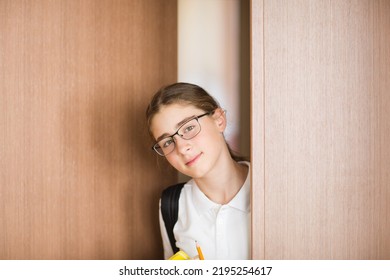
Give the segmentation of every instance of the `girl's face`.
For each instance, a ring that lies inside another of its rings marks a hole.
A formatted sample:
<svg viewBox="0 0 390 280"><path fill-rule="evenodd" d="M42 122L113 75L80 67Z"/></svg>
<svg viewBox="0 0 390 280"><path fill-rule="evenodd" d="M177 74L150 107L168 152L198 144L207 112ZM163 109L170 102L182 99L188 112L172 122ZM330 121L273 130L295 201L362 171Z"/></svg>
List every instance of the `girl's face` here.
<svg viewBox="0 0 390 280"><path fill-rule="evenodd" d="M182 173L193 178L201 178L207 175L208 173L221 157L222 153L226 152L226 144L222 133L226 127L226 120L225 115L222 109L218 108L212 115L207 115L198 119L201 128L200 132L194 138L187 140L183 139L178 135L174 135L175 149L165 157L169 163L175 168ZM170 104L162 107L158 113L153 118L151 122L151 131L155 140L160 140L165 136L169 136L175 133L183 122L196 116L202 115L206 112L192 105L178 104Z"/></svg>

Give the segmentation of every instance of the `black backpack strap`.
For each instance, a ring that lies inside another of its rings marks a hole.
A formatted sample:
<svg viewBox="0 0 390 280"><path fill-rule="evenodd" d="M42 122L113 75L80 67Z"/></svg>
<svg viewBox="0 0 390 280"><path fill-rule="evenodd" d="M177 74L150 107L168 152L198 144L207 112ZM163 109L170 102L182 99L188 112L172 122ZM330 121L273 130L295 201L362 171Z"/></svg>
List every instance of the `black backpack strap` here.
<svg viewBox="0 0 390 280"><path fill-rule="evenodd" d="M178 203L181 191L185 183L181 183L174 185L167 188L162 192L161 199L161 211L162 215L168 235L174 254L179 251L175 244L175 240L173 232L174 225L175 225L178 219Z"/></svg>

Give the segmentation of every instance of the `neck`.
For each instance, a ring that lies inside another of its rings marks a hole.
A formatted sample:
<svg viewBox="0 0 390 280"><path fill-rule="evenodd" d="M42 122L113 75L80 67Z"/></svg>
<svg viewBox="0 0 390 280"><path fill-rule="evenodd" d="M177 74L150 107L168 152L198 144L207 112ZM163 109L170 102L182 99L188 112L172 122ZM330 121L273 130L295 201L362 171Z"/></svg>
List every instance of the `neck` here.
<svg viewBox="0 0 390 280"><path fill-rule="evenodd" d="M246 179L248 171L248 166L239 164L232 159L224 162L227 163L215 168L212 173L205 177L194 179L196 183L200 189L208 198L216 203L221 204L226 204L230 202L235 196L239 191L243 185Z"/></svg>

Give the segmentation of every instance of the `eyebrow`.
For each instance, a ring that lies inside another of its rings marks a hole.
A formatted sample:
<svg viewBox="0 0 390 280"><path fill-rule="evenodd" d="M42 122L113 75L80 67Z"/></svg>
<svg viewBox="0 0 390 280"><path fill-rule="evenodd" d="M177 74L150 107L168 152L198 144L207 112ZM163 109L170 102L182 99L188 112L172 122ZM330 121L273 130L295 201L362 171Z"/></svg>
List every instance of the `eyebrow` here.
<svg viewBox="0 0 390 280"><path fill-rule="evenodd" d="M178 123L176 125L176 129L175 133L178 131L176 130L180 128L180 126L181 126L185 123L191 119L196 117L196 115L195 115L188 117L184 119ZM156 142L158 142L163 139L172 135L173 134L165 133L163 134L156 139Z"/></svg>

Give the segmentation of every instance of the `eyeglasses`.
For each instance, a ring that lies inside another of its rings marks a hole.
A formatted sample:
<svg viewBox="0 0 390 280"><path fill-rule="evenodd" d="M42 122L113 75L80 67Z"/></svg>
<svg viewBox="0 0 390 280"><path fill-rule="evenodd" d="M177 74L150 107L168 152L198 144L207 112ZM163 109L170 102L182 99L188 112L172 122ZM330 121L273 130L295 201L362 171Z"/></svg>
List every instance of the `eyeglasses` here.
<svg viewBox="0 0 390 280"><path fill-rule="evenodd" d="M180 126L177 131L173 134L164 138L156 143L152 148L156 152L161 156L166 156L170 153L174 151L175 147L175 141L174 136L176 135L180 136L183 140L189 140L193 138L200 133L201 129L200 122L199 124L199 119L205 116L210 115L214 113L214 111L208 112L195 117L190 119Z"/></svg>

